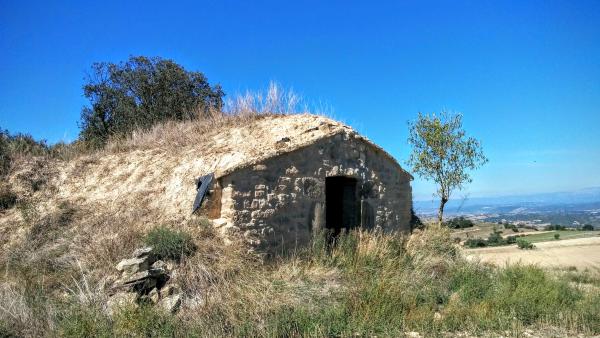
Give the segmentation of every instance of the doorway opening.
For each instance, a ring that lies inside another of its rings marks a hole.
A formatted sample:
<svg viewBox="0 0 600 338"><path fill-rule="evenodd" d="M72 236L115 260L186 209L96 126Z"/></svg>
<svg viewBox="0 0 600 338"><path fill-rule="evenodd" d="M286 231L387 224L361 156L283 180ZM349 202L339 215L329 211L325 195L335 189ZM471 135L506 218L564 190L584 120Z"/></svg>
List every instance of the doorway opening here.
<svg viewBox="0 0 600 338"><path fill-rule="evenodd" d="M342 231L347 231L357 226L358 214L358 206L356 189L357 183L357 179L341 176L327 177L325 190L326 196L326 227L333 240L337 238Z"/></svg>

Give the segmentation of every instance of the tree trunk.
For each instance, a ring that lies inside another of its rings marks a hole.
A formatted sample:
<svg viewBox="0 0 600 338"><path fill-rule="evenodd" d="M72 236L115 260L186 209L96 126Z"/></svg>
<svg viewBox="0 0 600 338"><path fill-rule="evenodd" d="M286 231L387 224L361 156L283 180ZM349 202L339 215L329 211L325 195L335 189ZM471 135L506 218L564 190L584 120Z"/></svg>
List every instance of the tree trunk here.
<svg viewBox="0 0 600 338"><path fill-rule="evenodd" d="M443 222L443 215L444 207L448 200L447 198L442 197L440 201L440 204L438 212L438 225L441 229Z"/></svg>

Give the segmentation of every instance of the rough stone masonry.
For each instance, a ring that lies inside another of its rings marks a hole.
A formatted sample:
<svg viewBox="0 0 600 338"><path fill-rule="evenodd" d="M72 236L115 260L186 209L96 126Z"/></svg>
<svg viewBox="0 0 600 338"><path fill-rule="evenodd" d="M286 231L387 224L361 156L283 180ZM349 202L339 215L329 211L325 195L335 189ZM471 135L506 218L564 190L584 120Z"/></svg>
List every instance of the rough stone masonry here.
<svg viewBox="0 0 600 338"><path fill-rule="evenodd" d="M412 176L402 169L390 155L353 131L344 132L318 140L307 146L277 155L218 177L212 196L212 214L218 217L215 224L228 230L242 233L247 240L260 250L270 252L289 252L310 242L313 234L325 229L336 231L357 227L387 231L410 231L410 222L412 202L412 193L410 183ZM284 143L288 141L284 138L278 142Z"/></svg>

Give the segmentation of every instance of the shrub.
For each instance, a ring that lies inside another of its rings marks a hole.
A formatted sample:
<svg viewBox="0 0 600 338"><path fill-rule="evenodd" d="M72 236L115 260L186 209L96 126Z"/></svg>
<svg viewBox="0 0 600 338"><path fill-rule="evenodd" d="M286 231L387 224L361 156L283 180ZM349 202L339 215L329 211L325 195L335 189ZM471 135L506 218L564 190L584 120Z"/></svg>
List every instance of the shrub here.
<svg viewBox="0 0 600 338"><path fill-rule="evenodd" d="M484 299L494 283L493 274L493 267L469 263L455 265L450 273L451 278L449 284L450 290L458 293L462 302L467 304L471 304L477 301Z"/></svg>
<svg viewBox="0 0 600 338"><path fill-rule="evenodd" d="M451 220L444 222L444 225L452 229L459 229L473 227L474 225L473 221L469 219L467 219L462 216L451 219Z"/></svg>
<svg viewBox="0 0 600 338"><path fill-rule="evenodd" d="M465 245L466 246L470 248L486 247L487 245L487 241L483 239L479 238L471 238L466 240Z"/></svg>
<svg viewBox="0 0 600 338"><path fill-rule="evenodd" d="M534 247L534 245L526 239L520 238L516 240L517 246L521 249L533 249Z"/></svg>
<svg viewBox="0 0 600 338"><path fill-rule="evenodd" d="M114 318L114 335L120 337L177 337L177 328L181 323L174 317L162 312L158 309L149 305L143 305L138 307L124 307L117 312Z"/></svg>
<svg viewBox="0 0 600 338"><path fill-rule="evenodd" d="M517 240L517 237L515 236L507 236L506 240L506 244L515 244Z"/></svg>
<svg viewBox="0 0 600 338"><path fill-rule="evenodd" d="M545 227L546 232L547 231L558 230L564 230L566 229L565 226L554 224L556 225L549 225Z"/></svg>
<svg viewBox="0 0 600 338"><path fill-rule="evenodd" d="M16 333L10 326L9 324L0 319L0 337L5 338L15 338L19 337Z"/></svg>
<svg viewBox="0 0 600 338"><path fill-rule="evenodd" d="M582 226L581 230L588 231L592 231L594 230L594 226L590 224L586 224Z"/></svg>
<svg viewBox="0 0 600 338"><path fill-rule="evenodd" d="M554 239L557 240L560 238L560 234L559 233L555 233L557 234L554 234Z"/></svg>
<svg viewBox="0 0 600 338"><path fill-rule="evenodd" d="M172 230L164 226L160 226L152 230L146 235L145 240L146 245L153 247L153 251L159 259L170 259L178 261L184 256L191 255L196 249L196 247L192 240L191 236L185 232Z"/></svg>
<svg viewBox="0 0 600 338"><path fill-rule="evenodd" d="M567 281L553 279L541 268L533 266L519 265L512 265L500 270L493 298L493 303L497 316L502 317L502 313L507 315L514 316L527 325L532 324L535 320L552 318L561 319L560 312L564 313L565 309L572 308L581 297L581 292L569 286Z"/></svg>
<svg viewBox="0 0 600 338"><path fill-rule="evenodd" d="M6 210L11 208L16 204L17 200L17 196L11 189L8 185L9 184L0 184L0 211Z"/></svg>
<svg viewBox="0 0 600 338"><path fill-rule="evenodd" d="M494 228L493 232L488 236L487 243L490 246L495 246L506 245L507 241L501 236L502 231L498 231L498 230Z"/></svg>
<svg viewBox="0 0 600 338"><path fill-rule="evenodd" d="M111 337L111 324L109 318L99 309L93 306L85 306L77 304L72 304L61 314L58 320L58 332L61 337Z"/></svg>
<svg viewBox="0 0 600 338"><path fill-rule="evenodd" d="M0 129L0 177L8 174L14 159L20 156L42 156L48 154L48 147L45 140L37 141L31 135L22 133L12 134L9 131Z"/></svg>

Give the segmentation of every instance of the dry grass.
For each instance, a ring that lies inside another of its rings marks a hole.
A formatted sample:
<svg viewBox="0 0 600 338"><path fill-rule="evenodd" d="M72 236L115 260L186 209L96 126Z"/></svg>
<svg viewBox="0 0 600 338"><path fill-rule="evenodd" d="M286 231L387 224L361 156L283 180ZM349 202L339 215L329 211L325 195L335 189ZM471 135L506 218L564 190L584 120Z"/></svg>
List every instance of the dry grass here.
<svg viewBox="0 0 600 338"><path fill-rule="evenodd" d="M233 126L241 126L260 119L266 117L275 115L270 113L250 112L231 115L215 111L209 119L180 122L174 121L169 121L158 124L148 130L136 131L127 137L110 140L101 152L115 153L134 150L163 149L171 149L204 144L213 136L223 130Z"/></svg>
<svg viewBox="0 0 600 338"><path fill-rule="evenodd" d="M397 336L409 331L418 331L428 335L439 335L445 332L468 332L475 334L510 331L510 335L520 335L527 329L559 335L599 333L600 309L595 305L597 298L579 286L575 286L538 268L523 266L496 268L465 261L445 230L424 230L409 237L379 233L357 232L340 240L335 248L329 250L319 235L312 246L292 256L266 261L248 251L242 241L226 245L205 220L197 219L184 224L166 224L190 234L198 249L192 256L182 258L173 280L182 287L185 296L184 305L177 316L166 315L149 308L125 309L111 317L106 312L106 291L110 284L106 277L117 273L112 268L118 260L130 256L131 241L139 243L144 233L118 233L123 239L109 244L103 234L98 241L73 240L72 248L78 248L68 270L56 270L70 277L52 285L24 283L22 277L6 266L0 293L0 328L24 336L54 335L81 336L122 334L124 330L135 336L150 334L172 336L342 336L357 335ZM64 238L90 237L92 233L72 228ZM120 219L121 227L136 229L135 219ZM37 277L29 280L39 281L48 277L47 270L39 269ZM569 272L570 279L583 283L589 280ZM119 228L109 221L92 227L106 226L115 231ZM30 258L44 253L30 251ZM87 256L82 246L90 246ZM61 238L54 238L53 243L61 243ZM50 293L49 286L59 291ZM42 248L53 246L47 242Z"/></svg>
<svg viewBox="0 0 600 338"><path fill-rule="evenodd" d="M158 124L148 130L139 130L124 138L117 138L110 140L103 150L112 153L124 151L163 148L173 148L205 143L207 139L225 129L235 126L242 126L265 117L283 115L309 113L318 113L310 109L308 104L297 94L293 90L283 88L279 84L271 82L267 90L263 92L247 92L226 100L224 111L211 110L206 118L182 122L176 121L169 121Z"/></svg>

